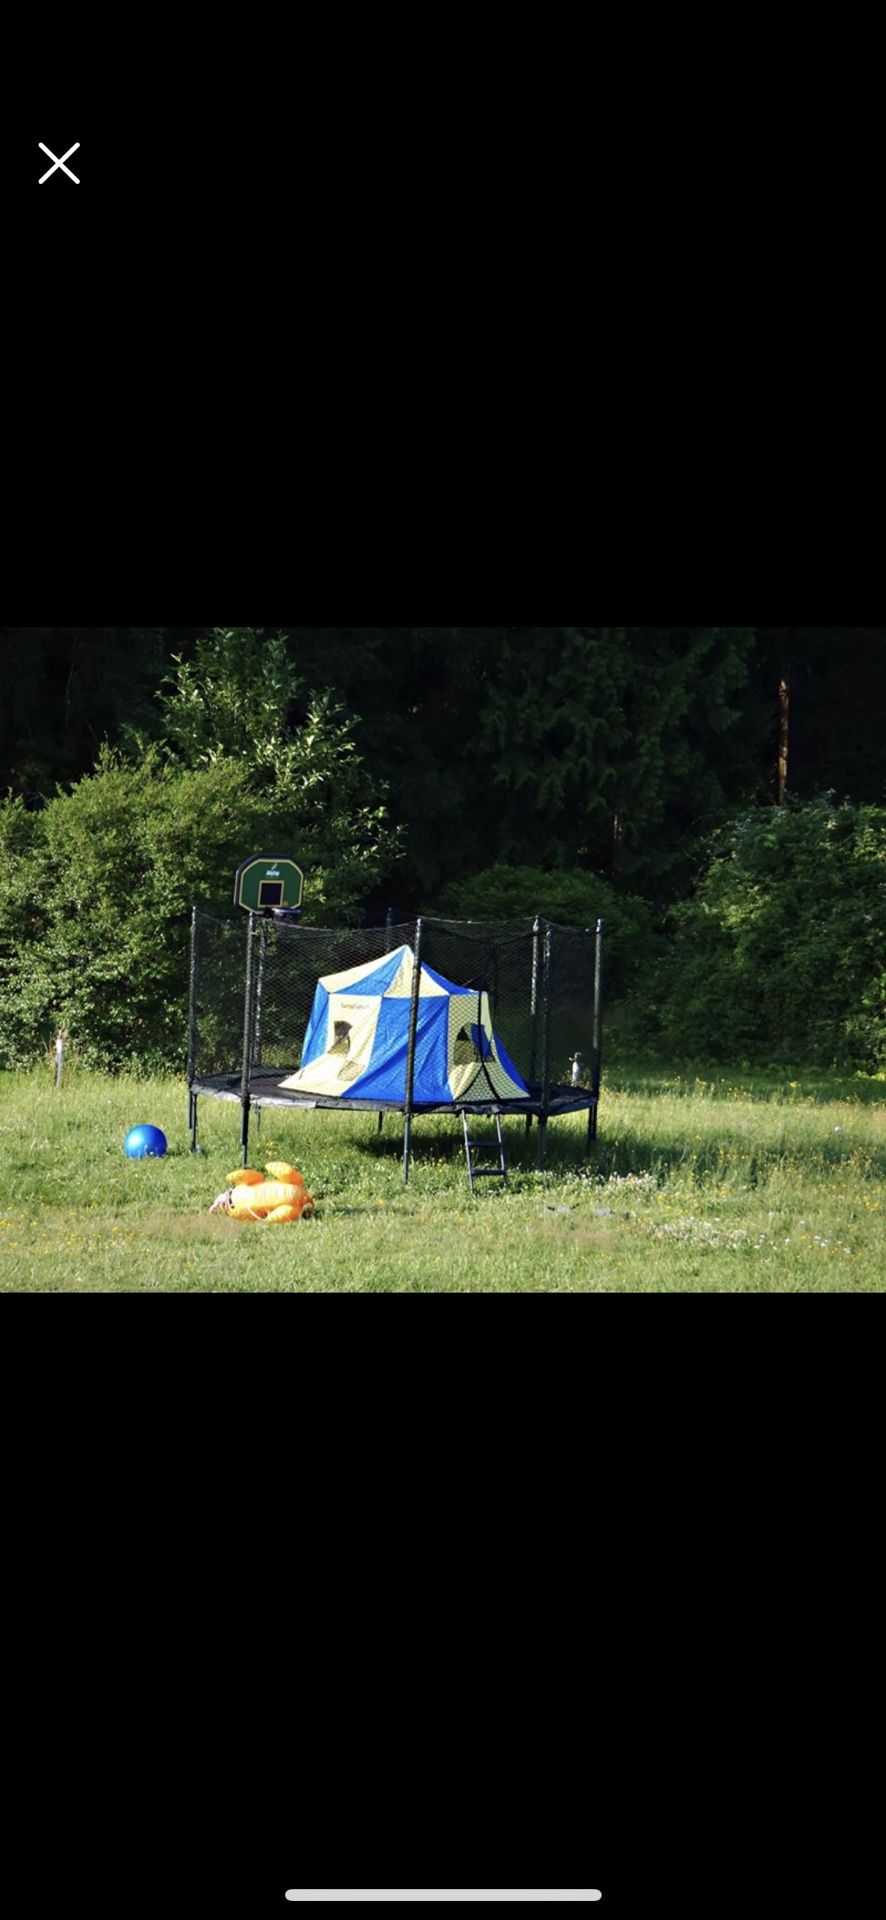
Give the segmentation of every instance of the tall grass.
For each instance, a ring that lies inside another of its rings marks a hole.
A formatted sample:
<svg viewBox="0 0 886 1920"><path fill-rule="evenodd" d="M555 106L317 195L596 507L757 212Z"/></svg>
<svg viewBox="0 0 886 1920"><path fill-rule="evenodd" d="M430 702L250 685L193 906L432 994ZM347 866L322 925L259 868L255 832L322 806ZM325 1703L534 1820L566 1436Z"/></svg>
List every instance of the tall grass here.
<svg viewBox="0 0 886 1920"><path fill-rule="evenodd" d="M171 1079L148 1081L71 1072L59 1091L48 1074L0 1074L0 1289L49 1291L316 1291L867 1292L883 1290L886 1151L880 1080L779 1074L676 1077L622 1068L604 1080L599 1142L589 1156L581 1117L550 1124L547 1170L535 1170L536 1132L526 1136L521 1119L504 1123L512 1176L508 1192L491 1180L470 1198L458 1122L443 1115L416 1121L411 1182L403 1188L401 1117L389 1115L379 1136L375 1114L268 1111L251 1136L251 1164L285 1156L300 1166L319 1203L316 1220L280 1228L232 1223L207 1211L238 1162L238 1107L226 1102L200 1100L200 1155L189 1152L185 1086ZM171 1149L164 1160L127 1161L121 1144L128 1127L144 1119L164 1127Z"/></svg>

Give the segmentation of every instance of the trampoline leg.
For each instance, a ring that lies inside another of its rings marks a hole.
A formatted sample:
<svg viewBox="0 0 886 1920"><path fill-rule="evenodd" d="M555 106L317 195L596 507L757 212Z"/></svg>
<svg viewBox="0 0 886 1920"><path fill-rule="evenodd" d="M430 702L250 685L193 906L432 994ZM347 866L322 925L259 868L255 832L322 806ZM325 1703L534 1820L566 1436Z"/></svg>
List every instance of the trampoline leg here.
<svg viewBox="0 0 886 1920"><path fill-rule="evenodd" d="M532 1121L532 1117L531 1113L527 1113L525 1117L525 1134L528 1135L531 1131Z"/></svg>
<svg viewBox="0 0 886 1920"><path fill-rule="evenodd" d="M377 1130L380 1135L383 1127L384 1115L383 1109L378 1111L378 1126Z"/></svg>
<svg viewBox="0 0 886 1920"><path fill-rule="evenodd" d="M404 1141L403 1174L404 1184L408 1184L409 1174L410 1142L411 1134L411 1116L407 1113L404 1120Z"/></svg>
<svg viewBox="0 0 886 1920"><path fill-rule="evenodd" d="M242 1153L241 1164L245 1167L247 1163L250 1104L248 1098L241 1104L241 1120L240 1141Z"/></svg>
<svg viewBox="0 0 886 1920"><path fill-rule="evenodd" d="M546 1143L547 1119L545 1116L539 1116L538 1125L538 1168L540 1169L544 1166Z"/></svg>
<svg viewBox="0 0 886 1920"><path fill-rule="evenodd" d="M589 1147L596 1141L597 1135L597 1108L596 1103L589 1108L588 1118L587 1141Z"/></svg>
<svg viewBox="0 0 886 1920"><path fill-rule="evenodd" d="M191 1151L195 1153L197 1144L197 1094L189 1089L189 1108L188 1123L191 1135Z"/></svg>

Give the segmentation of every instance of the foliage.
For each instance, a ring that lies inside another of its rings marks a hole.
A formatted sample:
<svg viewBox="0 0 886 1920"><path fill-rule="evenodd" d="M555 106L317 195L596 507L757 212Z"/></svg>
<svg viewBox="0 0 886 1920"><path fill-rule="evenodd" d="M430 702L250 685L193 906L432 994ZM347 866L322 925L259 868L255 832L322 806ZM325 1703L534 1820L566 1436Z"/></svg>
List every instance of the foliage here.
<svg viewBox="0 0 886 1920"><path fill-rule="evenodd" d="M400 836L389 824L383 789L357 748L355 720L329 689L310 693L290 656L284 636L246 627L213 629L199 639L192 659L180 657L162 692L165 751L175 764L209 768L229 758L248 772L250 788L263 796L270 816L282 823L280 852L290 851L306 873L305 918L317 922L350 919L381 872L396 867Z"/></svg>
<svg viewBox="0 0 886 1920"><path fill-rule="evenodd" d="M61 783L83 785L105 740L129 755L131 787L117 764L121 830L115 839L101 793L111 794L110 760L101 760L103 789L84 788L70 815L72 840L86 866L108 846L108 921L133 920L133 901L121 907L109 877L128 834L146 875L137 896L180 958L185 908L170 897L162 836L187 865L190 855L173 822L166 778L194 776L178 793L193 848L202 847L202 792L208 798L207 850L224 863L216 897L227 914L230 858L273 837L306 868L306 917L335 922L397 902L403 918L440 898L458 916L492 870L499 875L506 918L537 909L536 875L566 893L550 917L608 920L609 987L620 994L618 1019L634 1020L621 989L633 986L632 962L647 955L647 1039L684 1050L709 1044L751 1059L790 1045L798 1058L875 1060L882 1049L881 964L868 943L879 937L878 907L864 906L864 829L834 828L816 889L813 850L806 857L763 805L774 797L780 707L790 714L788 792L810 802L830 787L878 820L883 800L882 711L886 688L886 630L856 628L235 628L0 628L5 693L0 708L0 787L24 798L0 813L0 1057L19 1057L64 1007L76 1010L93 975L94 1000L76 1018L103 1026L105 939L90 948L92 918L69 900ZM727 858L728 826L685 913L674 915L674 964L658 965L640 895L656 915L691 893L702 846L737 811L768 826L798 865L737 864L729 907L711 863ZM823 930L836 906L862 922L844 948ZM221 789L235 793L241 831L229 835L217 816ZM160 1007L147 1019L153 1045L169 1058ZM94 806L99 816L94 848L76 822ZM155 843L136 817L153 815L147 792L157 790ZM780 980L761 1016L756 997ZM525 896L507 869L530 874Z"/></svg>
<svg viewBox="0 0 886 1920"><path fill-rule="evenodd" d="M883 629L804 627L758 629L752 678L758 686L774 689L784 677L790 698L790 727L789 790L798 798L809 799L828 789L860 803L881 804L886 796L884 781L883 728L886 711L886 634Z"/></svg>
<svg viewBox="0 0 886 1920"><path fill-rule="evenodd" d="M499 854L523 864L567 867L578 861L605 862L612 846L617 758L628 742L623 700L628 662L624 629L598 629L513 629L508 633L495 672L485 688L483 736L491 792L496 795L497 839Z"/></svg>
<svg viewBox="0 0 886 1920"><path fill-rule="evenodd" d="M268 843L294 844L305 866L313 918L341 917L354 912L375 854L370 831L360 844L361 818L337 814L339 800L331 770L337 763L335 745L318 741L319 778L306 780L299 813L294 810L294 788L256 790L247 763L224 755L192 768L165 763L154 748L132 763L103 749L96 772L34 814L15 799L0 804L0 1005L3 1059L6 1064L32 1060L48 1045L54 1030L63 1026L80 1058L91 1063L149 1071L163 1064L183 1065L185 1055L190 907L195 898L209 910L230 916L232 876L244 853Z"/></svg>
<svg viewBox="0 0 886 1920"><path fill-rule="evenodd" d="M690 629L493 627L489 628L285 629L289 657L313 684L333 688L360 713L365 752L388 789L393 816L403 824L406 857L398 884L415 910L441 889L497 859L547 868L578 866L630 874L636 887L673 888L685 866L687 844L703 821L753 790L762 738L760 716L746 701L746 683L755 666L753 628ZM773 687L768 711L777 711Z"/></svg>
<svg viewBox="0 0 886 1920"><path fill-rule="evenodd" d="M189 765L207 765L226 756L242 757L254 769L276 776L289 744L289 722L305 689L291 661L282 635L265 635L259 627L217 628L199 636L193 656L175 655L174 670L165 678L160 695L164 739L171 756Z"/></svg>
<svg viewBox="0 0 886 1920"><path fill-rule="evenodd" d="M360 715L362 749L385 788L391 815L402 827L404 858L376 902L383 907L391 901L390 885L404 911L419 911L447 878L474 869L488 858L489 767L480 733L486 689L499 670L499 654L506 628L381 628L285 629L291 655L312 685L333 690Z"/></svg>
<svg viewBox="0 0 886 1920"><path fill-rule="evenodd" d="M91 768L104 739L121 741L126 725L139 725L149 738L157 725L153 697L165 666L171 630L156 628L90 628L0 628L0 661L3 667L3 697L0 703L0 792L9 787L34 805L52 793L57 783L73 781Z"/></svg>
<svg viewBox="0 0 886 1920"><path fill-rule="evenodd" d="M528 921L536 914L564 926L594 927L598 917L605 921L605 960L607 995L624 991L656 948L650 910L642 898L619 891L609 882L587 871L553 872L498 863L445 890L441 902L441 911L456 918L498 921Z"/></svg>
<svg viewBox="0 0 886 1920"><path fill-rule="evenodd" d="M740 719L739 695L747 677L754 636L750 628L627 628L510 629L485 695L483 735L491 786L497 800L495 835L498 853L518 862L565 868L582 865L633 877L634 884L655 891L681 871L686 844L699 822L724 809L731 789L745 778L746 751L726 752L723 744Z"/></svg>
<svg viewBox="0 0 886 1920"><path fill-rule="evenodd" d="M0 629L0 651L10 664L0 716L0 786L26 793L31 804L91 769L100 741L158 740L192 765L211 753L245 751L254 767L271 764L278 745L303 728L312 694L324 694L359 721L360 750L402 831L406 859L386 874L381 905L396 877L397 897L416 910L440 887L495 859L617 872L655 899L674 898L688 882L696 840L736 807L774 798L780 678L790 683L790 790L808 798L829 787L864 804L883 802L882 710L886 689L886 635L881 628L282 628Z"/></svg>
<svg viewBox="0 0 886 1920"><path fill-rule="evenodd" d="M886 1060L886 809L838 804L829 796L816 801L742 812L715 834L693 897L673 909L675 937L667 963L648 984L651 1022L675 1054L758 1062L771 1061L876 1068Z"/></svg>

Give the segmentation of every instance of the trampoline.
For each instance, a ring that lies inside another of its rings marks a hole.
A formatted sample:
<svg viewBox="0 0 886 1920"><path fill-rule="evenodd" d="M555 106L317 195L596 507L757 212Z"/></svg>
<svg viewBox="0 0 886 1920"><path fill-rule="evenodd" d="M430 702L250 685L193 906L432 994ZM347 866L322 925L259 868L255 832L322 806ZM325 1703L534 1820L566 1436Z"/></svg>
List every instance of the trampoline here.
<svg viewBox="0 0 886 1920"><path fill-rule="evenodd" d="M538 1167L544 1165L548 1121L586 1111L588 1146L597 1137L602 1045L603 921L586 930L559 926L540 917L518 924L444 921L426 918L375 929L317 928L251 912L247 921L221 921L194 907L192 917L188 1050L188 1118L192 1150L197 1146L199 1096L239 1103L242 1164L247 1163L250 1115L267 1107L377 1113L379 1129L387 1112L403 1114L403 1176L408 1181L414 1119L430 1114L513 1116L538 1125ZM387 1025L384 1050L375 1029L352 1072L354 1091L329 1092L322 1062L348 1049L340 1008L365 1010L371 993L379 995ZM452 1010L445 1039L445 1009L436 1004L447 996ZM311 1075L320 1085L283 1085ZM437 1074L426 1064L437 1046Z"/></svg>

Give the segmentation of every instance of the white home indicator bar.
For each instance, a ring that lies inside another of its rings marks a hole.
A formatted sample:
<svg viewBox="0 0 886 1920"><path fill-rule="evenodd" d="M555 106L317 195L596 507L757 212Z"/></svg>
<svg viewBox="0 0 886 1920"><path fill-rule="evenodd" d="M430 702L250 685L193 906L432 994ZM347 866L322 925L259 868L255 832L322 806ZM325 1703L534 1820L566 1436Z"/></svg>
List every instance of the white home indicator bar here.
<svg viewBox="0 0 886 1920"><path fill-rule="evenodd" d="M600 1889L586 1890L539 1890L519 1891L467 1890L409 1891L405 1890L375 1891L345 1890L341 1891L287 1890L285 1898L290 1901L325 1901L330 1902L353 1901L400 1902L419 1901L538 1901L542 1902L557 1901L589 1902L602 1900Z"/></svg>

